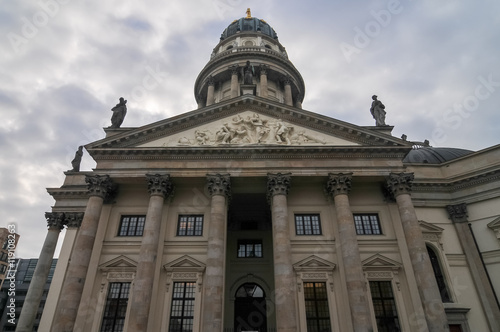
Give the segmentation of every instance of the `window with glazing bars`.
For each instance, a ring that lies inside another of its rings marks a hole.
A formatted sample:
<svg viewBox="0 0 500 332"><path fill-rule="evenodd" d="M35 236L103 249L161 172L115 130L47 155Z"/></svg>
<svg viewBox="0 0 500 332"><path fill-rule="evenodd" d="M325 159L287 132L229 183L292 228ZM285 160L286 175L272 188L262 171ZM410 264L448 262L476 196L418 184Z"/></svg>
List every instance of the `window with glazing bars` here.
<svg viewBox="0 0 500 332"><path fill-rule="evenodd" d="M262 240L238 240L238 250L237 257L240 258L262 258L263 256L262 244Z"/></svg>
<svg viewBox="0 0 500 332"><path fill-rule="evenodd" d="M119 229L118 236L142 236L143 234L145 221L146 217L142 215L140 216L122 216Z"/></svg>
<svg viewBox="0 0 500 332"><path fill-rule="evenodd" d="M179 215L177 232L177 236L203 236L203 215Z"/></svg>
<svg viewBox="0 0 500 332"><path fill-rule="evenodd" d="M169 327L169 332L193 332L194 309L196 282L175 282L173 288L172 302Z"/></svg>
<svg viewBox="0 0 500 332"><path fill-rule="evenodd" d="M114 283L110 283L104 311L103 319L100 332L119 332L123 331L127 308L130 287L130 283L123 283L118 282Z"/></svg>
<svg viewBox="0 0 500 332"><path fill-rule="evenodd" d="M322 234L319 214L296 214L295 217L296 235L320 235Z"/></svg>
<svg viewBox="0 0 500 332"><path fill-rule="evenodd" d="M394 332L401 331L392 286L390 281L371 281L369 282L377 327L379 332Z"/></svg>
<svg viewBox="0 0 500 332"><path fill-rule="evenodd" d="M382 234L378 214L354 214L354 219L356 230L357 235L378 235Z"/></svg>
<svg viewBox="0 0 500 332"><path fill-rule="evenodd" d="M329 310L326 283L322 282L304 282L304 295L306 311L307 332L327 332L331 331L330 315Z"/></svg>

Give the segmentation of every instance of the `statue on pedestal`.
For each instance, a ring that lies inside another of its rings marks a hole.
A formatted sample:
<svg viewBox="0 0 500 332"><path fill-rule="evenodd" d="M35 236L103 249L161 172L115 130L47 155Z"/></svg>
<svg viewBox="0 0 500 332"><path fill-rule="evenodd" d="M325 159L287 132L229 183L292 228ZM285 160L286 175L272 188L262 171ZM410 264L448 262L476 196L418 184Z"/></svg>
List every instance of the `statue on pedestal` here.
<svg viewBox="0 0 500 332"><path fill-rule="evenodd" d="M119 103L114 107L111 110L113 113L111 120L111 124L110 128L120 128L120 127L124 120L125 116L127 112L127 108L126 106L127 100L126 100L122 97L119 98Z"/></svg>
<svg viewBox="0 0 500 332"><path fill-rule="evenodd" d="M74 159L71 162L71 164L73 168L70 170L68 171L75 172L79 172L80 170L80 166L83 154L83 146L79 146L78 150L76 151Z"/></svg>
<svg viewBox="0 0 500 332"><path fill-rule="evenodd" d="M377 100L377 96L373 94L372 99L373 101L371 105L370 111L373 117L376 121L376 126L386 126L385 120L386 114L385 107L382 103L381 101Z"/></svg>

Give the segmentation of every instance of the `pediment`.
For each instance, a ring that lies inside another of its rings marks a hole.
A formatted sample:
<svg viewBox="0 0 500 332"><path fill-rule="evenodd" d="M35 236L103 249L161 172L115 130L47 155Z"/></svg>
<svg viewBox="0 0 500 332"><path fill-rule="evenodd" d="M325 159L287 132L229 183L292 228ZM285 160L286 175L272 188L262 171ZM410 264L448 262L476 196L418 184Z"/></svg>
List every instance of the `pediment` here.
<svg viewBox="0 0 500 332"><path fill-rule="evenodd" d="M487 224L488 228L489 228L494 231L497 238L498 239L500 240L500 217L498 217L491 222Z"/></svg>
<svg viewBox="0 0 500 332"><path fill-rule="evenodd" d="M163 266L164 269L169 272L174 271L191 271L204 272L206 265L201 262L187 255L184 255L168 263Z"/></svg>
<svg viewBox="0 0 500 332"><path fill-rule="evenodd" d="M376 254L362 261L362 265L364 270L370 269L383 270L390 269L392 270L401 268L401 263L395 261L387 257L380 254Z"/></svg>
<svg viewBox="0 0 500 332"><path fill-rule="evenodd" d="M135 271L135 270L137 266L137 262L123 255L121 255L104 263L103 263L99 265L99 269L103 271L110 271L110 270L114 271L118 270L131 271Z"/></svg>
<svg viewBox="0 0 500 332"><path fill-rule="evenodd" d="M326 270L330 271L334 269L335 269L336 265L333 263L314 255L312 255L294 264L293 267L295 271L311 271L309 270L318 271Z"/></svg>
<svg viewBox="0 0 500 332"><path fill-rule="evenodd" d="M436 233L440 234L442 233L444 229L440 227L424 221L420 220L419 219L419 223L422 233Z"/></svg>
<svg viewBox="0 0 500 332"><path fill-rule="evenodd" d="M138 128L122 128L106 138L87 145L87 149L92 155L92 150L115 149L120 148L145 150L166 148L181 149L212 147L269 146L312 146L321 147L326 146L353 147L409 147L409 143L385 133L374 127L361 127L315 113L277 103L256 96L245 96L207 107L202 108Z"/></svg>

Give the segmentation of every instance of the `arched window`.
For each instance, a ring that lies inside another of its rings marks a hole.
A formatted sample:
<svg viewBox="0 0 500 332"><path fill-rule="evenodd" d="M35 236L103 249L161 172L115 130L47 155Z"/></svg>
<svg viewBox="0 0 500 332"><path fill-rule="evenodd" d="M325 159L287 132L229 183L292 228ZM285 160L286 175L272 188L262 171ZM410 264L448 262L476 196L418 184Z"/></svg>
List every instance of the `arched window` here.
<svg viewBox="0 0 500 332"><path fill-rule="evenodd" d="M448 289L446 284L445 277L442 271L440 262L438 257L434 249L427 245L427 249L433 269L440 293L442 302L452 302L449 293Z"/></svg>
<svg viewBox="0 0 500 332"><path fill-rule="evenodd" d="M258 285L254 283L245 283L237 289L235 294L234 329L235 332L246 331L267 331L267 317L265 293L263 289Z"/></svg>

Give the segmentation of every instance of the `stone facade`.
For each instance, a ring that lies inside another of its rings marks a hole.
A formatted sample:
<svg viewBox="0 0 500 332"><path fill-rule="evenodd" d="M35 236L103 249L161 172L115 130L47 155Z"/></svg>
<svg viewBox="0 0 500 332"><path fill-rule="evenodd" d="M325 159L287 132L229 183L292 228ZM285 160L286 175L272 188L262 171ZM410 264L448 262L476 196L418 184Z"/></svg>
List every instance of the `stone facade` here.
<svg viewBox="0 0 500 332"><path fill-rule="evenodd" d="M40 328L46 331L101 331L109 323L124 331L181 331L183 325L186 331L303 331L312 330L329 331L377 331L379 326L406 331L453 331L497 331L499 310L493 300L500 290L500 243L498 239L500 207L500 147L494 147L441 163L407 163L402 160L413 151L413 143L391 136L392 127L362 127L301 109L305 83L266 22L248 16L230 25L194 84L199 109L141 127L106 129L106 137L85 147L97 164L92 172L68 172L62 187L47 189L56 201L52 213L85 213L81 225L69 223ZM106 315L112 287L125 287L122 316L112 319ZM467 219L449 209L466 203ZM377 311L381 302L394 308L390 313ZM471 264L479 256L485 264ZM489 277L489 282L478 289L477 285ZM490 292L487 300L482 299L483 292Z"/></svg>

